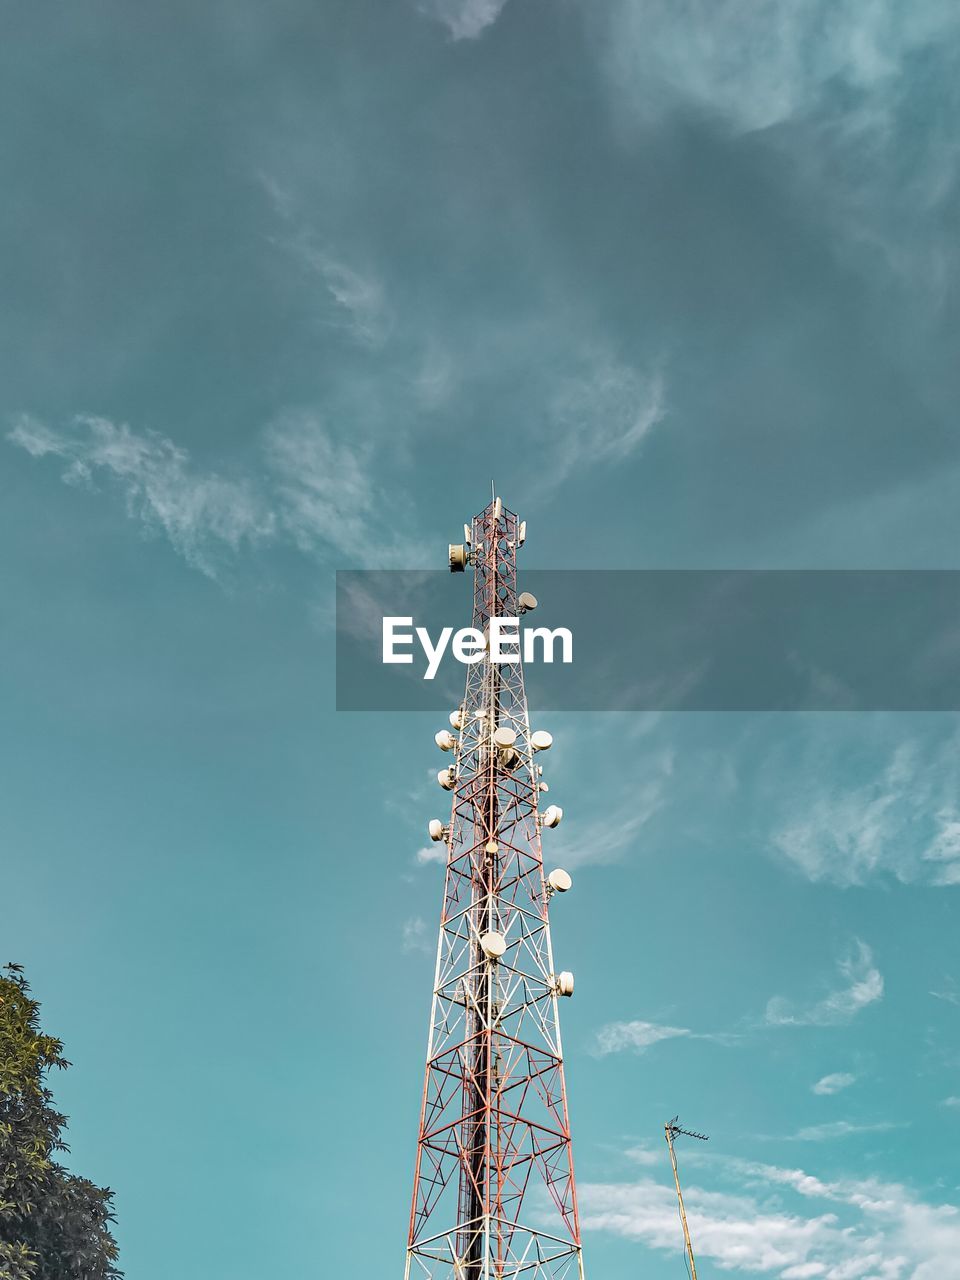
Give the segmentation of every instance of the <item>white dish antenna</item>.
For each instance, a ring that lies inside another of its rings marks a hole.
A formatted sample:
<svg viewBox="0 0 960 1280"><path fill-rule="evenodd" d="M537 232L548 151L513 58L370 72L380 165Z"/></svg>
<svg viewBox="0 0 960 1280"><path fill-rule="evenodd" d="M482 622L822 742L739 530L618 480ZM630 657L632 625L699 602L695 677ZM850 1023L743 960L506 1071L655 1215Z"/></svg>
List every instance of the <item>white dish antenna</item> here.
<svg viewBox="0 0 960 1280"><path fill-rule="evenodd" d="M572 879L568 872L561 868L556 868L550 872L547 878L547 882L550 889L555 892L562 893L569 891L572 886Z"/></svg>
<svg viewBox="0 0 960 1280"><path fill-rule="evenodd" d="M526 521L524 520L519 523L518 529L517 542L518 546L522 546L524 544L526 537Z"/></svg>
<svg viewBox="0 0 960 1280"><path fill-rule="evenodd" d="M538 605L538 600L531 592L522 592L518 598L518 606L520 614L535 610Z"/></svg>
<svg viewBox="0 0 960 1280"><path fill-rule="evenodd" d="M574 976L572 972L568 971L562 971L556 978L556 990L558 995L566 997L572 997L574 990Z"/></svg>
<svg viewBox="0 0 960 1280"><path fill-rule="evenodd" d="M438 771L437 779L440 786L445 790L453 790L456 784L456 780L454 766Z"/></svg>
<svg viewBox="0 0 960 1280"><path fill-rule="evenodd" d="M466 545L460 544L448 544L448 561L450 572L464 572L468 562L468 553Z"/></svg>
<svg viewBox="0 0 960 1280"><path fill-rule="evenodd" d="M554 805L550 805L542 815L542 825L549 828L556 828L560 823L563 816L563 810L560 806Z"/></svg>
<svg viewBox="0 0 960 1280"><path fill-rule="evenodd" d="M447 832L441 820L437 819L431 819L428 824L428 832L431 839L435 842L439 842L445 839Z"/></svg>
<svg viewBox="0 0 960 1280"><path fill-rule="evenodd" d="M493 738L495 745L501 749L507 749L512 748L515 744L517 735L515 730L506 726L501 726L494 731Z"/></svg>
<svg viewBox="0 0 960 1280"><path fill-rule="evenodd" d="M435 741L438 747L444 751L451 751L455 749L457 744L457 740L449 730L444 729L439 731L435 734Z"/></svg>
<svg viewBox="0 0 960 1280"><path fill-rule="evenodd" d="M460 730L463 726L463 721L464 709L461 707L451 713L449 717L449 724L455 729Z"/></svg>
<svg viewBox="0 0 960 1280"><path fill-rule="evenodd" d="M530 742L534 751L539 751L549 749L553 743L553 737L549 732L542 730L537 730L531 736Z"/></svg>
<svg viewBox="0 0 960 1280"><path fill-rule="evenodd" d="M501 933L491 931L484 934L480 939L480 946L489 960L495 961L500 959L504 954L507 947L506 940Z"/></svg>

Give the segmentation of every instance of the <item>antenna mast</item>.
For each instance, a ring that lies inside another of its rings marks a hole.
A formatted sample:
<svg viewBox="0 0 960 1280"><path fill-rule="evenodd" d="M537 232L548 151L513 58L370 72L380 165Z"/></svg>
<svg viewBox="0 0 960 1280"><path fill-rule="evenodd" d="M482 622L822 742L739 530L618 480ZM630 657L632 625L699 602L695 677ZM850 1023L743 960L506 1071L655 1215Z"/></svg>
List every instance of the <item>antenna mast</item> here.
<svg viewBox="0 0 960 1280"><path fill-rule="evenodd" d="M685 1248L689 1261L691 1280L697 1280L696 1267L678 1174L678 1167L674 1147L674 1141L677 1136L687 1136L703 1141L709 1141L707 1135L680 1127L676 1116L665 1124L665 1138L670 1155L678 1200L679 1214L684 1236Z"/></svg>

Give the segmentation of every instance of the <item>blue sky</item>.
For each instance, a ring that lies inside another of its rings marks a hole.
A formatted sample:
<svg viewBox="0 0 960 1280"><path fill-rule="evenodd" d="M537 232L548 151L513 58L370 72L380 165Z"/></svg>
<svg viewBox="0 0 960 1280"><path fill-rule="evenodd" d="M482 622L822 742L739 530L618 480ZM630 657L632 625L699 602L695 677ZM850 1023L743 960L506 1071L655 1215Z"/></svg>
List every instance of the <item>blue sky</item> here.
<svg viewBox="0 0 960 1280"><path fill-rule="evenodd" d="M769 0L424 0L131 5L95 0L82 6L9 8L0 56L0 354L3 708L4 957L23 962L75 1067L59 1084L79 1170L116 1188L124 1266L135 1279L401 1274L441 872L425 851L425 820L443 813L431 716L333 712L332 585L336 567L443 567L447 543L496 485L529 522L526 560L532 567L958 567L960 488L957 205L960 15L940 0L790 4ZM575 888L554 909L554 950L578 981L563 1022L589 1275L670 1280L683 1266L661 1127L675 1112L712 1139L680 1150L702 1274L910 1280L959 1276L960 787L955 716L833 715L552 715L551 792L567 813L546 854L575 872Z"/></svg>

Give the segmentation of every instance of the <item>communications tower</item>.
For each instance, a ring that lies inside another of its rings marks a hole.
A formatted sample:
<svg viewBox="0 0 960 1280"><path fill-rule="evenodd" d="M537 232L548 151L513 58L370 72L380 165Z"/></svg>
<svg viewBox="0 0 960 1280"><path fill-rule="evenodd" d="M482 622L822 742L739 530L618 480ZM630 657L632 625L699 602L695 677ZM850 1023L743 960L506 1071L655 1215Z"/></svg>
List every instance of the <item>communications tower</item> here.
<svg viewBox="0 0 960 1280"><path fill-rule="evenodd" d="M453 793L450 822L431 821L430 837L446 846L447 858L405 1274L413 1280L584 1280L557 998L573 994L573 974L554 970L549 923L550 899L570 888L570 876L559 868L544 876L540 833L559 824L563 811L555 804L540 810L540 795L548 789L537 757L553 743L549 732L531 732L521 662L490 661L489 629L493 617L516 618L537 606L533 595L517 592L516 555L525 538L525 525L496 498L464 528L465 544L450 547L450 571L473 569L473 627L488 638L479 660L468 666L464 699L435 741L454 761L437 775L441 787Z"/></svg>

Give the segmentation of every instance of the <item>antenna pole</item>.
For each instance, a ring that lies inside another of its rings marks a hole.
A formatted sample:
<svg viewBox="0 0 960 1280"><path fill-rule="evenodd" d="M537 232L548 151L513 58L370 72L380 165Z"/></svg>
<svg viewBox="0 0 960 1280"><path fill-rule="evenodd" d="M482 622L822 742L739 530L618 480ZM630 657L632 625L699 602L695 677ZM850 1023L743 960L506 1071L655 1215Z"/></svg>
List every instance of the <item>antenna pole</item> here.
<svg viewBox="0 0 960 1280"><path fill-rule="evenodd" d="M667 1122L664 1127L665 1131L665 1138L669 1151L678 1201L679 1212L684 1238L685 1248L689 1261L691 1280L697 1280L697 1272L682 1194L678 1172L678 1167L674 1147L674 1140L676 1136L681 1135L693 1137L704 1141L708 1140L706 1135L680 1128L676 1117L671 1121Z"/></svg>

